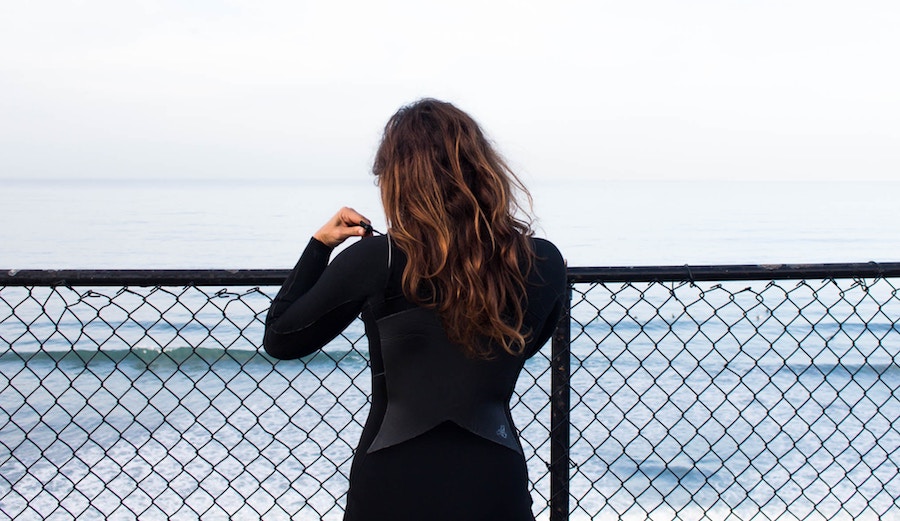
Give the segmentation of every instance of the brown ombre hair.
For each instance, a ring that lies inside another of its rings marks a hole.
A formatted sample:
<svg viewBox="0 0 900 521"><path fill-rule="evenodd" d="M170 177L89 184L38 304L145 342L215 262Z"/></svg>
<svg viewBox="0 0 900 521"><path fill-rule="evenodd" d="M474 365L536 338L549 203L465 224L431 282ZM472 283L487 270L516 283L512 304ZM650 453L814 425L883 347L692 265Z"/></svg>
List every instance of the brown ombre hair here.
<svg viewBox="0 0 900 521"><path fill-rule="evenodd" d="M526 275L533 261L530 222L516 217L522 209L516 199L516 189L530 201L527 190L490 144L476 122L467 114L449 103L431 99L424 99L400 109L388 122L372 168L380 188L391 237L409 259L401 279L405 297L418 304L438 311L449 338L473 357L492 358L497 354L495 345L514 355L523 353L528 332L523 331Z"/></svg>

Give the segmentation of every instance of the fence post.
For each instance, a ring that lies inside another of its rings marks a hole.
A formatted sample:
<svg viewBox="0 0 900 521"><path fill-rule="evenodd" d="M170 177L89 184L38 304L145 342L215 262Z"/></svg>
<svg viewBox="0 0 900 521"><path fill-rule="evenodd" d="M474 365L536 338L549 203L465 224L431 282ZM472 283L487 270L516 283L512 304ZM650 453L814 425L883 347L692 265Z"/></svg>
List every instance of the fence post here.
<svg viewBox="0 0 900 521"><path fill-rule="evenodd" d="M567 521L569 512L569 454L570 432L569 418L570 406L570 357L572 286L570 282L567 286L566 299L563 315L558 324L552 339L551 364L551 397L550 458L550 521Z"/></svg>

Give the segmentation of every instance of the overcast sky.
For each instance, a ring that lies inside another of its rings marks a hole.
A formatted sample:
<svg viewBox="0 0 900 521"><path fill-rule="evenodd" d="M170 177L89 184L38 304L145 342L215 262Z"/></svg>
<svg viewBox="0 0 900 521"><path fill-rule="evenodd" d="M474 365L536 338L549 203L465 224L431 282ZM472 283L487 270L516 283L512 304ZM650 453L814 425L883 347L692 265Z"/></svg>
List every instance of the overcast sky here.
<svg viewBox="0 0 900 521"><path fill-rule="evenodd" d="M434 3L412 0L169 1L3 1L0 5L0 178L351 178L367 175L383 123L402 104L427 96L450 100L476 117L525 179L899 179L900 168L900 1L575 1L539 2L474 0Z"/></svg>

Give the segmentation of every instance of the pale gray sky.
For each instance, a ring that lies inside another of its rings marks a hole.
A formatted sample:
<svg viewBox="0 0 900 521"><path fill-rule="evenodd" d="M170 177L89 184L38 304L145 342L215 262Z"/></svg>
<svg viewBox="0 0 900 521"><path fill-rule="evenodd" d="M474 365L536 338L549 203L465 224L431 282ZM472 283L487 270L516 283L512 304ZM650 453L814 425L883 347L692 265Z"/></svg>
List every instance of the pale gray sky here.
<svg viewBox="0 0 900 521"><path fill-rule="evenodd" d="M574 1L544 2L477 0L431 3L419 0L281 1L73 1L0 3L0 178L350 178L367 174L383 123L401 105L427 95L452 101L478 119L525 179L900 179L900 3L893 1Z"/></svg>

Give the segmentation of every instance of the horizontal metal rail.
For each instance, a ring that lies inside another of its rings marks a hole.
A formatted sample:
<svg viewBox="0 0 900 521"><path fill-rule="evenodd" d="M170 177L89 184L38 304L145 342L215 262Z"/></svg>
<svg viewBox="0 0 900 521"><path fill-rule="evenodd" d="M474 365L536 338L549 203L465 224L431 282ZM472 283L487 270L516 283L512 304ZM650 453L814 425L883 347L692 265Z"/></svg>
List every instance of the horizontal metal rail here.
<svg viewBox="0 0 900 521"><path fill-rule="evenodd" d="M216 285L220 284L253 286L258 285L281 285L288 275L290 270L280 269L237 269L233 270L215 269L176 269L150 270L133 269L87 270L0 270L0 285L13 286L140 286Z"/></svg>
<svg viewBox="0 0 900 521"><path fill-rule="evenodd" d="M869 262L865 263L784 264L740 265L691 265L669 266L607 267L574 267L568 269L569 282L578 283L603 282L698 281L774 280L813 279L871 278L900 277L900 262L881 263Z"/></svg>
<svg viewBox="0 0 900 521"><path fill-rule="evenodd" d="M727 265L630 266L590 267L568 267L568 279L570 283L612 282L767 280L866 278L900 277L900 262L878 263L862 263ZM147 270L135 269L87 270L67 269L63 270L5 269L0 272L0 286L130 286L201 285L217 284L240 285L281 285L291 270L279 269L179 269Z"/></svg>

